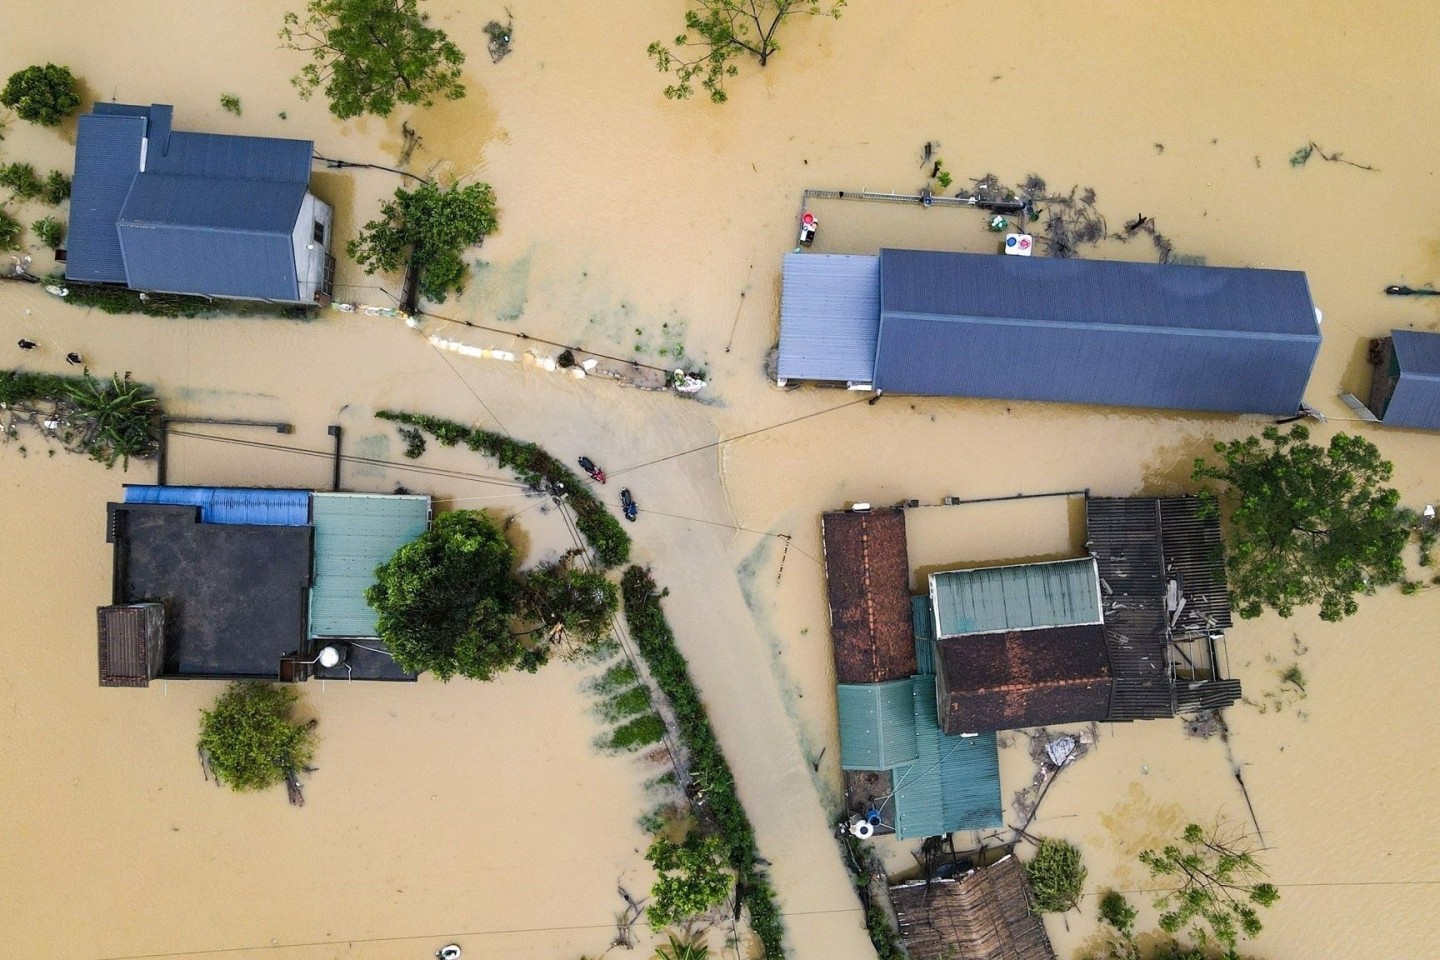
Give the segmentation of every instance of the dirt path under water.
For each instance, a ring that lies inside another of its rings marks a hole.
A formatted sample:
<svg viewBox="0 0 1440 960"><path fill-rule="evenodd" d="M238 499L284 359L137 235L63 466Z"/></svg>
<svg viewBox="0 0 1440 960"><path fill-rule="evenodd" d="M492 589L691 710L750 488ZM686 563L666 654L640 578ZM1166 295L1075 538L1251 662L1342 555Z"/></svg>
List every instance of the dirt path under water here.
<svg viewBox="0 0 1440 960"><path fill-rule="evenodd" d="M791 247L802 188L918 190L921 144L931 140L955 176L1042 174L1056 189L1092 185L1113 228L1143 212L1184 252L1218 264L1306 269L1327 335L1307 401L1368 436L1392 459L1407 503L1434 498L1440 439L1345 422L1338 389L1363 390L1365 341L1394 327L1437 328L1436 303L1379 296L1387 283L1427 284L1440 273L1434 169L1440 133L1424 122L1438 91L1428 60L1440 37L1440 14L1402 3L1027 6L997 9L986 3L853 4L840 22L796 23L771 67L736 78L728 106L666 103L643 46L678 29L679 4L620 12L582 3L516 4L515 53L496 66L484 56L483 23L503 10L426 4L470 54L467 99L381 121L331 122L321 102L300 103L285 81L299 61L274 40L286 4L144 3L63 3L12 14L0 39L0 73L46 59L70 64L100 98L174 103L181 128L313 138L321 155L393 163L404 118L422 135L413 165L493 182L503 217L469 291L436 312L667 367L681 358L709 367L714 385L703 405L436 351L396 321L331 315L315 323L154 320L78 312L31 287L0 285L0 364L59 368L64 350L157 384L175 413L286 418L298 428L284 444L326 450L325 424L344 423L353 452L398 460L399 446L369 415L383 405L425 409L539 439L562 457L589 453L641 499L637 557L652 564L775 873L797 958L864 957L867 945L823 818L836 790L834 704L816 514L846 503L1084 488L1111 495L1175 490L1206 443L1254 430L1254 421L1038 405L887 397L871 408L840 392L771 389L761 367L776 334L779 255ZM571 960L610 941L618 880L643 889L643 762L599 754L581 669L563 666L490 684L307 687L324 738L304 810L289 810L280 793L238 798L204 784L193 759L194 719L215 685L177 682L138 692L95 688L92 608L109 596L102 504L152 471L110 472L30 443L0 448L4 676L0 678L0 777L10 828L0 851L0 926L16 951L88 958L226 951L291 958L424 956L453 936L474 956ZM1309 680L1305 699L1233 710L1234 744L1283 894L1254 950L1266 958L1419 956L1440 938L1432 897L1440 838L1421 826L1440 792L1440 754L1423 726L1435 682L1435 593L1370 597L1345 625L1263 617L1231 631L1230 662L1252 696L1279 688L1279 671L1297 662ZM1094 888L1145 886L1133 854L1190 819L1247 815L1219 743L1185 740L1177 722L1102 728L1099 747L1053 788L1033 829L1082 843ZM1056 555L1078 550L1073 515L1040 505L930 512L912 533L916 565ZM872 253L881 244L990 251L994 240L973 212L827 203L818 249ZM325 459L189 438L175 447L175 482L325 485ZM350 465L347 486L387 491L400 482L458 505L523 510L534 503L482 481ZM399 181L381 171L326 172L316 178L344 238ZM0 157L69 168L69 137L12 123ZM341 266L342 293L381 304L397 283ZM1080 916L1049 925L1060 954L1069 957L1095 930L1090 905ZM432 320L426 330L520 353L532 343ZM1310 139L1380 171L1288 157ZM521 517L537 558L561 542L535 508ZM421 461L493 476L488 463L452 451ZM1002 756L1006 794L1029 779L1021 749ZM1149 246L1111 244L1093 255L1149 260ZM221 92L241 96L240 119L219 109ZM812 414L817 416L713 447L706 445ZM17 335L42 342L36 356L13 350Z"/></svg>

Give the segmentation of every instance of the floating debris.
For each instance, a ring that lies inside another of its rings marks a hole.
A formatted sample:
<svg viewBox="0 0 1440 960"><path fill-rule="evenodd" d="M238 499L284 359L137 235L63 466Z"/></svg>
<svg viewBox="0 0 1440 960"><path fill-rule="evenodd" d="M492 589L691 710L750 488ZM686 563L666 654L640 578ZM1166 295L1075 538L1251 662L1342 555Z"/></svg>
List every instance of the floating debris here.
<svg viewBox="0 0 1440 960"><path fill-rule="evenodd" d="M505 24L492 20L485 26L484 31L489 38L488 49L492 62L498 63L511 52L511 48L513 28L513 15L508 6L505 11L508 20Z"/></svg>
<svg viewBox="0 0 1440 960"><path fill-rule="evenodd" d="M1297 149L1288 160L1293 167L1304 166L1315 155L1328 162L1341 163L1362 170L1372 172L1379 172L1377 168L1367 164L1362 164L1344 158L1341 152L1337 151L1328 155L1315 141L1311 140L1305 145Z"/></svg>

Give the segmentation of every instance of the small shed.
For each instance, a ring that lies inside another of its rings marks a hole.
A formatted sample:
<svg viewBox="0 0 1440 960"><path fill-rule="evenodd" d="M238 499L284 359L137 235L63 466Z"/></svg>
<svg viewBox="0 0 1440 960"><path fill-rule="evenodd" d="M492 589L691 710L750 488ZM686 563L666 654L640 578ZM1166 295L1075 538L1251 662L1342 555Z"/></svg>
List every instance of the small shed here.
<svg viewBox="0 0 1440 960"><path fill-rule="evenodd" d="M1029 888L1022 865L1010 854L991 866L978 868L957 879L935 879L891 886L890 893L898 917L900 938L911 960L1057 960L1040 918L1032 909Z"/></svg>
<svg viewBox="0 0 1440 960"><path fill-rule="evenodd" d="M1440 333L1405 330L1393 330L1390 337L1372 341L1370 348L1372 375L1368 411L1386 425L1419 429L1440 429Z"/></svg>
<svg viewBox="0 0 1440 960"><path fill-rule="evenodd" d="M879 258L875 256L795 253L787 254L783 261L780 340L777 369L778 383L783 386L790 379L841 383L856 387L868 387L873 379L880 318Z"/></svg>
<svg viewBox="0 0 1440 960"><path fill-rule="evenodd" d="M428 529L431 507L428 495L381 495L350 493L314 493L311 498L311 521L314 527L314 581L309 600L309 635L312 639L336 637L369 638L377 637L377 614L365 599L366 590L375 583L375 570L404 545L417 538Z"/></svg>
<svg viewBox="0 0 1440 960"><path fill-rule="evenodd" d="M930 575L929 584L936 625L935 635L941 639L963 635L1100 623L1102 619L1099 600L1100 590L1095 562L1092 558L946 571Z"/></svg>
<svg viewBox="0 0 1440 960"><path fill-rule="evenodd" d="M98 607L98 638L99 682L102 687L145 687L160 674L163 666L165 618L163 603L143 602Z"/></svg>

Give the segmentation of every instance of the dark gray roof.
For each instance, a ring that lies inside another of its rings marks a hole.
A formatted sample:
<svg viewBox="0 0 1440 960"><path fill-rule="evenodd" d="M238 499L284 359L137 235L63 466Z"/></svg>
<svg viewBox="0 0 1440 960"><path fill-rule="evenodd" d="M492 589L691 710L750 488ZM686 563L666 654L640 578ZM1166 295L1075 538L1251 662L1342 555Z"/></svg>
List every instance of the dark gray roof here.
<svg viewBox="0 0 1440 960"><path fill-rule="evenodd" d="M790 253L784 257L782 284L780 341L777 372L780 379L791 379L869 383L873 376L879 320L879 258L872 256Z"/></svg>
<svg viewBox="0 0 1440 960"><path fill-rule="evenodd" d="M1288 414L1297 411L1320 345L1318 323L1303 272L894 250L880 252L881 317L874 381L877 388L901 393L968 396L1233 412Z"/></svg>
<svg viewBox="0 0 1440 960"><path fill-rule="evenodd" d="M179 132L171 130L171 107L160 105L97 104L95 113L81 118L77 142L75 197L67 278L126 283L134 289L283 300L300 299L291 235L308 187L313 146L310 141ZM148 136L140 172L140 138Z"/></svg>
<svg viewBox="0 0 1440 960"><path fill-rule="evenodd" d="M1383 416L1383 422L1388 425L1426 429L1440 429L1440 333L1394 330L1391 335L1400 374Z"/></svg>
<svg viewBox="0 0 1440 960"><path fill-rule="evenodd" d="M78 281L125 283L126 275L116 223L139 166L147 122L142 117L96 114L81 116L78 121L75 162L67 237L66 277Z"/></svg>

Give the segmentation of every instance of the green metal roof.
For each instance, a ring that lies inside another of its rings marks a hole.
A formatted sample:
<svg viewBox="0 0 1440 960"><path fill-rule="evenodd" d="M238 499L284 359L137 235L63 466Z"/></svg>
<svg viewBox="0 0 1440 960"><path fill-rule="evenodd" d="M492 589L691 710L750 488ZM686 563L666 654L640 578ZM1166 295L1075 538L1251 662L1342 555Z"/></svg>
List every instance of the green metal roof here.
<svg viewBox="0 0 1440 960"><path fill-rule="evenodd" d="M310 637L376 637L376 613L365 600L365 590L375 582L374 569L391 557L398 548L420 536L428 527L430 504L429 496L314 493L311 502L311 521L314 528L314 580L310 595Z"/></svg>
<svg viewBox="0 0 1440 960"><path fill-rule="evenodd" d="M938 637L946 637L1021 629L1102 623L1097 570L1094 558L941 572L930 576L930 597L935 613Z"/></svg>
<svg viewBox="0 0 1440 960"><path fill-rule="evenodd" d="M934 676L917 676L910 679L917 760L896 769L892 775L895 786L896 836L902 840L944 835L952 832L996 828L1003 824L998 767L998 747L994 732L971 737L945 736L938 727Z"/></svg>
<svg viewBox="0 0 1440 960"><path fill-rule="evenodd" d="M837 701L840 725L841 767L845 770L888 770L917 759L915 718L911 679L902 679L878 684L837 684ZM932 697L931 713L935 710Z"/></svg>
<svg viewBox="0 0 1440 960"><path fill-rule="evenodd" d="M926 675L935 673L934 662L934 626L930 611L929 598L922 596L912 597L912 622L915 635L918 674Z"/></svg>

